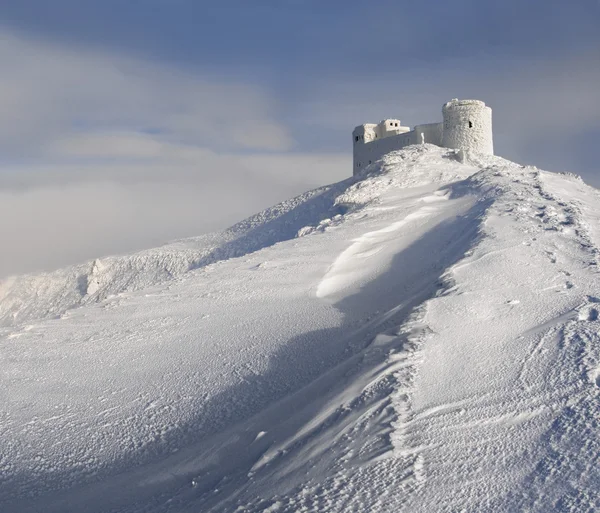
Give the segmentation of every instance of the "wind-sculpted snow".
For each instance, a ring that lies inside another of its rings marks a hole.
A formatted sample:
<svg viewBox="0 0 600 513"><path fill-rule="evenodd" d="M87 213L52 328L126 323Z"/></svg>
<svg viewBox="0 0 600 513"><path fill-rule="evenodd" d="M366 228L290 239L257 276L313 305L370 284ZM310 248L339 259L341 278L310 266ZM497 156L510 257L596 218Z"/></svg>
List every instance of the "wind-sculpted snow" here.
<svg viewBox="0 0 600 513"><path fill-rule="evenodd" d="M0 331L1 387L0 511L247 512L594 511L600 509L600 358L599 193L574 176L551 174L493 157L467 156L425 145L390 154L355 178L307 194L263 212L219 234L183 241L132 256L108 258L54 273L18 278L5 287L0 309L11 324Z"/></svg>

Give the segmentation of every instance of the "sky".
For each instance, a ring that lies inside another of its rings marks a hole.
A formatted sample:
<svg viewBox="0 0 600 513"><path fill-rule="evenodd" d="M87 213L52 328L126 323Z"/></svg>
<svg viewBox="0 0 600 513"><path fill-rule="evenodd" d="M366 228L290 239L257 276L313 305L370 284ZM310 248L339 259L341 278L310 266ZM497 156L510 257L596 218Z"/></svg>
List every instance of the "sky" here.
<svg viewBox="0 0 600 513"><path fill-rule="evenodd" d="M579 173L590 184L600 187L600 166L596 149L600 125L600 0L505 0L497 3L478 0L432 0L428 2L329 0L127 0L1 0L0 5L0 205L0 276L55 268L96 257L151 247L175 239L221 229L259 210L311 188L343 179L351 174L351 132L355 125L391 117L410 125L441 120L441 104L452 98L479 98L493 108L495 153L512 160L550 170Z"/></svg>

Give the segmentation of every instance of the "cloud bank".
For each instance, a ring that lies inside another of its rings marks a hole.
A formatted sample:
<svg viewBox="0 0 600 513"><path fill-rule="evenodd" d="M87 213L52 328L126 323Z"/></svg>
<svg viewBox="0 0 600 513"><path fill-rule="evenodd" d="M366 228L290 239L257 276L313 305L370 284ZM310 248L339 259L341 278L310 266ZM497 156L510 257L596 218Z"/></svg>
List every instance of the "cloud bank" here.
<svg viewBox="0 0 600 513"><path fill-rule="evenodd" d="M269 92L252 85L223 80L141 60L89 50L74 49L0 30L0 60L5 65L0 83L0 206L2 251L0 255L0 276L56 267L95 257L149 247L174 239L219 229L271 204L315 186L341 179L350 170L350 155L294 153L294 141L288 129L277 121L278 106Z"/></svg>

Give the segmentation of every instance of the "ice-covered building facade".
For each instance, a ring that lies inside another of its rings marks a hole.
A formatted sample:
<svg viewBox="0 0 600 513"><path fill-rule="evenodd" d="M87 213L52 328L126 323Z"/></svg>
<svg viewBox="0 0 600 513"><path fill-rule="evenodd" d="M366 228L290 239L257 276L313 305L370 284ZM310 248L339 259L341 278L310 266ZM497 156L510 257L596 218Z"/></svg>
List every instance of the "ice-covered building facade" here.
<svg viewBox="0 0 600 513"><path fill-rule="evenodd" d="M492 109L479 100L463 100L453 99L442 106L443 121L439 123L416 125L412 131L409 127L403 127L399 119L386 119L377 124L364 124L356 127L352 133L353 141L353 173L355 174L387 153L415 144L429 143L448 148L469 150L486 154L493 154Z"/></svg>

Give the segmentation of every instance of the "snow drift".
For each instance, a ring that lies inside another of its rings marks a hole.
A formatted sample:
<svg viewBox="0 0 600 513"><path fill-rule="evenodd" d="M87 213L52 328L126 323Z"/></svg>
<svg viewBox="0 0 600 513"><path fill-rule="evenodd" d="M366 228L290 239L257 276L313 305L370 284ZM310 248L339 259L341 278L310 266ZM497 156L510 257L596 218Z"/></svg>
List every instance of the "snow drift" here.
<svg viewBox="0 0 600 513"><path fill-rule="evenodd" d="M1 401L0 504L2 511L204 511L208 512L489 511L592 511L600 506L600 358L599 193L574 176L552 174L487 155L459 162L455 152L424 144L389 154L355 178L305 194L255 216L222 233L179 242L135 255L110 258L46 274L11 278L2 284L0 294Z"/></svg>

